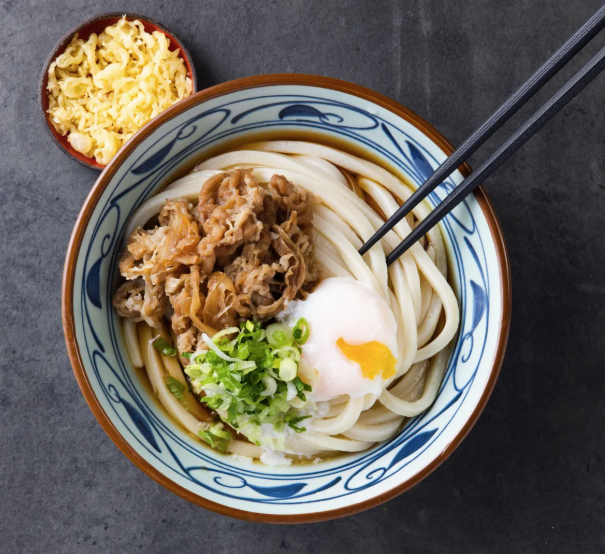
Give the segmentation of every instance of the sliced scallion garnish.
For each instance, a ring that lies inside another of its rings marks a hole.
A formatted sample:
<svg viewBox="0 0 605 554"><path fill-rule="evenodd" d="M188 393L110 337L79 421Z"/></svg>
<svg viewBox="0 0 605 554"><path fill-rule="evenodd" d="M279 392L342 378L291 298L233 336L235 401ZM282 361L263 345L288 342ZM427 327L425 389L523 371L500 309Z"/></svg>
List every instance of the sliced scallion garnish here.
<svg viewBox="0 0 605 554"><path fill-rule="evenodd" d="M293 414L286 414L285 420L289 427L293 429L295 432L300 433L306 431L306 428L297 426L297 424L306 419L312 417L309 415L301 416L297 416Z"/></svg>
<svg viewBox="0 0 605 554"><path fill-rule="evenodd" d="M272 347L279 348L288 345L292 343L292 330L287 326L283 324L276 323L268 326L266 332L267 340Z"/></svg>
<svg viewBox="0 0 605 554"><path fill-rule="evenodd" d="M214 425L211 425L205 430L198 431L198 436L206 442L212 447L223 452L227 450L228 444L232 437L231 432L224 430L223 423L218 423Z"/></svg>
<svg viewBox="0 0 605 554"><path fill-rule="evenodd" d="M312 388L300 380L298 372L301 355L301 347L293 329L283 324L273 324L263 330L259 322L246 321L237 328L230 328L216 335L211 339L206 334L202 337L209 350L196 352L190 356L190 363L184 370L191 379L191 385L196 394L203 393L202 402L209 408L214 410L224 422L237 429L256 444L266 444L267 438L259 426L269 424L280 434L286 426L297 432L304 432L304 428L297 424L308 416L301 416L299 410L306 405L305 392ZM229 432L220 429L214 434L209 427L200 432L200 437L216 448L220 446L221 432ZM304 320L299 320L297 326L299 339L308 334L308 326ZM275 438L274 446L278 447L284 440L283 436Z"/></svg>
<svg viewBox="0 0 605 554"><path fill-rule="evenodd" d="M155 349L165 356L172 357L176 357L178 353L176 348L170 345L166 340L160 337L153 341L153 345Z"/></svg>
<svg viewBox="0 0 605 554"><path fill-rule="evenodd" d="M171 375L166 381L166 385L169 390L176 398L180 400L183 398L183 394L186 388L186 386L182 383L173 377Z"/></svg>
<svg viewBox="0 0 605 554"><path fill-rule="evenodd" d="M291 381L296 377L298 369L297 363L291 358L287 358L282 360L279 366L279 376L282 380L287 382Z"/></svg>
<svg viewBox="0 0 605 554"><path fill-rule="evenodd" d="M300 345L304 345L308 338L310 333L309 328L309 324L305 318L300 318L295 325L293 329L293 337L296 342Z"/></svg>

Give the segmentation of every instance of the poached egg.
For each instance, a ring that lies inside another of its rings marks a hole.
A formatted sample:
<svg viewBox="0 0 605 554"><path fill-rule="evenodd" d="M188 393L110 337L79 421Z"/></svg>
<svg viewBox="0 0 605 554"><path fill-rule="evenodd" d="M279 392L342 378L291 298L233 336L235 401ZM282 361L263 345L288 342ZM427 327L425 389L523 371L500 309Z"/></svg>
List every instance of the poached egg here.
<svg viewBox="0 0 605 554"><path fill-rule="evenodd" d="M378 395L382 392L384 381L395 374L399 355L397 347L397 325L391 309L387 303L371 286L347 277L326 278L305 300L295 300L290 303L283 319L293 326L299 318L305 318L309 327L309 336L302 349L302 358L306 366L314 370L313 389L308 396L312 402L326 401L344 395L357 399L369 393Z"/></svg>

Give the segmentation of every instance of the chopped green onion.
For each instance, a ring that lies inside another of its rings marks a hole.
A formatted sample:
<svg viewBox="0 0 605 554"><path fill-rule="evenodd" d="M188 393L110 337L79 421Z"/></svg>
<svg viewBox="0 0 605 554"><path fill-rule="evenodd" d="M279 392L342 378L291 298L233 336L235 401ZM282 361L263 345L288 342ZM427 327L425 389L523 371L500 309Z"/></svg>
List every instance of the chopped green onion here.
<svg viewBox="0 0 605 554"><path fill-rule="evenodd" d="M237 353L239 358L243 359L243 360L247 359L250 354L250 348L248 343L238 344L238 351Z"/></svg>
<svg viewBox="0 0 605 554"><path fill-rule="evenodd" d="M282 449L285 438L283 431L286 425L298 432L304 432L304 428L297 424L308 416L300 416L298 411L306 404L305 391L312 389L297 377L301 355L301 347L291 328L283 324L273 324L263 330L259 322L245 321L237 328L230 328L220 332L211 339L205 333L202 337L209 350L196 352L190 356L190 362L184 370L191 379L191 385L196 394L202 394L201 401L209 408L215 411L220 418L256 444ZM220 427L212 426L200 431L201 438L217 449L226 449L227 437L222 435L229 432ZM273 437L267 436L260 426L270 424L279 435ZM301 340L308 326L299 319L297 335Z"/></svg>
<svg viewBox="0 0 605 554"><path fill-rule="evenodd" d="M230 424L233 425L237 426L236 420L237 414L237 400L233 398L232 398L229 405L228 410L227 418Z"/></svg>
<svg viewBox="0 0 605 554"><path fill-rule="evenodd" d="M177 349L170 345L167 341L160 337L152 342L155 349L165 356L172 357L177 357Z"/></svg>
<svg viewBox="0 0 605 554"><path fill-rule="evenodd" d="M260 393L261 396L272 396L276 392L277 388L277 384L276 380L272 377L268 375L264 377L263 376L262 381L265 386L265 390Z"/></svg>
<svg viewBox="0 0 605 554"><path fill-rule="evenodd" d="M293 346L286 345L274 351L274 353L281 358L294 358L296 362L300 362L300 350Z"/></svg>
<svg viewBox="0 0 605 554"><path fill-rule="evenodd" d="M183 352L182 351L181 356L186 359L191 359L193 353L189 352Z"/></svg>
<svg viewBox="0 0 605 554"><path fill-rule="evenodd" d="M209 426L206 430L199 430L197 435L212 447L220 451L224 452L227 450L228 444L232 436L230 432L223 430L223 424L221 423Z"/></svg>
<svg viewBox="0 0 605 554"><path fill-rule="evenodd" d="M279 368L279 376L282 380L287 382L291 381L295 378L297 373L298 367L295 361L290 358L286 358L281 361Z"/></svg>
<svg viewBox="0 0 605 554"><path fill-rule="evenodd" d="M301 433L306 431L306 428L302 427L298 427L297 424L306 419L312 417L309 415L301 416L297 416L293 414L286 414L285 420L289 427L293 429L296 433Z"/></svg>
<svg viewBox="0 0 605 554"><path fill-rule="evenodd" d="M207 405L210 409L214 409L215 410L219 408L221 406L222 402L222 397L219 395L215 396L206 396L201 399L201 401Z"/></svg>
<svg viewBox="0 0 605 554"><path fill-rule="evenodd" d="M184 371L190 378L195 379L202 377L203 373L202 368L193 364L192 364L185 367Z"/></svg>
<svg viewBox="0 0 605 554"><path fill-rule="evenodd" d="M308 392L312 391L312 387L306 383L303 382L299 377L295 377L293 381L293 382L296 387L298 391L308 391Z"/></svg>
<svg viewBox="0 0 605 554"><path fill-rule="evenodd" d="M222 430L224 429L224 425L222 423L218 423L216 424L210 428L210 432L214 435L220 438L232 439L231 438L231 433L228 431Z"/></svg>
<svg viewBox="0 0 605 554"><path fill-rule="evenodd" d="M281 396L275 396L270 402L269 408L271 416L275 416L282 412L287 412L290 406L285 399L285 397L280 395Z"/></svg>
<svg viewBox="0 0 605 554"><path fill-rule="evenodd" d="M166 381L166 385L169 390L176 398L180 400L183 398L183 394L187 386L185 385L173 377L171 375Z"/></svg>
<svg viewBox="0 0 605 554"><path fill-rule="evenodd" d="M267 340L271 346L278 348L284 346L289 345L292 341L292 330L288 326L281 324L277 323L269 326L266 330Z"/></svg>
<svg viewBox="0 0 605 554"><path fill-rule="evenodd" d="M293 336L295 341L300 345L304 345L308 338L310 333L309 328L308 321L304 318L300 318L293 329Z"/></svg>
<svg viewBox="0 0 605 554"><path fill-rule="evenodd" d="M202 336L202 340L208 345L211 350L206 356L213 354L225 361L231 362L238 363L239 367L243 369L250 368L255 366L254 362L250 361L244 361L227 355L223 352L220 349L210 338L207 334L203 333Z"/></svg>
<svg viewBox="0 0 605 554"><path fill-rule="evenodd" d="M306 397L303 391L307 391L307 392L312 390L311 386L303 382L299 377L295 377L292 382L296 388L297 392L296 396L302 401L306 402Z"/></svg>

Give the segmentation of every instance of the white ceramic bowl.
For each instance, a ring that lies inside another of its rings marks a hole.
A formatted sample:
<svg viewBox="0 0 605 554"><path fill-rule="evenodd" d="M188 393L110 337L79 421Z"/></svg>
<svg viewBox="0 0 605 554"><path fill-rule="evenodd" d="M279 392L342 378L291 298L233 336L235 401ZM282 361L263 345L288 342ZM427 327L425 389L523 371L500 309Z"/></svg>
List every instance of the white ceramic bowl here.
<svg viewBox="0 0 605 554"><path fill-rule="evenodd" d="M93 412L115 443L138 467L173 492L206 508L235 517L268 522L305 522L333 518L369 508L408 489L437 467L458 445L479 416L496 381L506 345L511 307L509 264L501 231L488 199L481 189L445 218L442 229L449 254L451 281L461 305L460 329L438 398L429 410L410 421L398 435L368 451L339 457L319 464L275 468L239 462L215 452L188 434L164 414L130 365L111 298L119 280L117 263L124 226L133 211L209 150L234 139L257 139L260 132L285 137L302 132L313 133L317 140L337 140L357 151L361 150L403 173L417 186L453 151L445 139L416 115L379 94L342 81L303 75L271 75L234 81L200 92L157 117L132 138L100 176L83 206L71 239L64 272L63 317L68 350L76 377ZM464 176L458 172L429 196L435 206Z"/></svg>

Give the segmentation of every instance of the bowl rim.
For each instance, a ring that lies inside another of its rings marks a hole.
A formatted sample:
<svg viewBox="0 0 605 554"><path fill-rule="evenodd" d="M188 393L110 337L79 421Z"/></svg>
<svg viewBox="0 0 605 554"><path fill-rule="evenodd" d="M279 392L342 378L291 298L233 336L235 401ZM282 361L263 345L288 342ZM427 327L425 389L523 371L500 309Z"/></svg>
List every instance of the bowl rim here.
<svg viewBox="0 0 605 554"><path fill-rule="evenodd" d="M223 515L250 521L269 523L310 523L347 516L379 505L406 491L426 477L446 460L464 439L482 412L492 392L499 374L507 344L511 316L512 296L509 258L501 227L492 205L482 187L478 187L474 193L487 222L496 251L501 282L502 312L496 349L488 381L476 407L462 428L440 455L419 473L382 494L354 504L335 509L311 513L290 515L264 514L228 507L201 497L171 480L139 455L117 430L99 403L86 374L76 340L73 295L77 258L86 228L99 199L115 173L134 148L159 126L195 105L233 92L266 86L295 85L324 88L349 94L376 104L402 118L428 137L449 156L454 150L453 146L435 129L420 117L394 100L362 86L345 81L327 77L303 74L271 74L243 78L223 83L201 91L179 102L149 122L124 145L99 176L88 195L78 216L69 242L65 261L62 288L62 319L68 353L74 374L87 403L100 424L119 449L141 470L157 482L175 494L197 505ZM470 172L470 167L466 163L459 169L465 178Z"/></svg>
<svg viewBox="0 0 605 554"><path fill-rule="evenodd" d="M168 37L180 51L180 56L185 63L189 76L192 81L192 97L198 90L196 70L191 55L180 38L174 33L162 24L155 20L146 16L132 12L122 11L124 12L105 12L88 18L74 27L61 38L55 45L44 63L40 79L38 99L41 114L45 121L45 127L56 146L73 160L84 166L100 172L107 166L97 163L94 158L81 158L61 142L62 136L58 133L50 122L49 116L46 110L48 106L47 94L48 71L49 67L65 49L75 34L100 21L120 18L124 15L128 21L139 20L156 28Z"/></svg>

